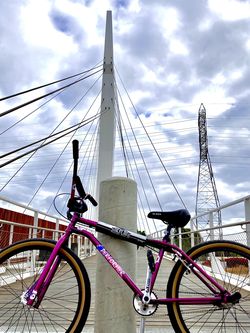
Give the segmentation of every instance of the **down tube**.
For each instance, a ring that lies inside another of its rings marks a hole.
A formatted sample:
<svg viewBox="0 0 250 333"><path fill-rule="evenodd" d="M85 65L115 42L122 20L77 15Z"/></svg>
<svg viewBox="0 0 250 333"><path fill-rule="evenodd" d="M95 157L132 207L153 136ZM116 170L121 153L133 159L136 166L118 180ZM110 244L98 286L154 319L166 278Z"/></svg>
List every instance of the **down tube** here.
<svg viewBox="0 0 250 333"><path fill-rule="evenodd" d="M80 234L88 238L91 242L96 248L99 252L106 260L109 264L124 281L128 286L136 295L143 296L142 292L135 283L130 277L116 261L112 256L104 247L96 237L91 233L83 229L74 228L74 233Z"/></svg>

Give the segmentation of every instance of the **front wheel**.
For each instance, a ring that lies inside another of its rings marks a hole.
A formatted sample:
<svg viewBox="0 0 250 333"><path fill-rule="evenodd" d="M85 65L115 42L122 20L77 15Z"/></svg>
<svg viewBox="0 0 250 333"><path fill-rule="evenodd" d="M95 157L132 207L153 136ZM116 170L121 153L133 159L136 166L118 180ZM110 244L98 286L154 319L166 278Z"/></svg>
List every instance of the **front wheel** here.
<svg viewBox="0 0 250 333"><path fill-rule="evenodd" d="M184 305L173 303L168 303L168 311L171 322L175 332L182 333L196 333L200 332L204 333L235 332L250 332L250 249L237 243L226 241L212 241L207 243L199 244L188 251L188 255L194 260L212 277L228 291L232 294L240 293L240 298L236 302L215 304L193 305ZM174 267L169 279L167 290L167 297L172 298L185 297L189 298L196 297L214 297L214 295L208 287L197 278L193 271L189 269L179 260Z"/></svg>
<svg viewBox="0 0 250 333"><path fill-rule="evenodd" d="M47 240L33 239L13 244L0 252L0 332L23 332L27 333L40 332L63 332L72 333L81 332L88 315L90 304L90 285L87 273L81 261L72 251L67 248L63 248L59 251L60 263L48 289L38 309L25 305L21 301L21 297L26 290L35 283L55 246L55 242Z"/></svg>

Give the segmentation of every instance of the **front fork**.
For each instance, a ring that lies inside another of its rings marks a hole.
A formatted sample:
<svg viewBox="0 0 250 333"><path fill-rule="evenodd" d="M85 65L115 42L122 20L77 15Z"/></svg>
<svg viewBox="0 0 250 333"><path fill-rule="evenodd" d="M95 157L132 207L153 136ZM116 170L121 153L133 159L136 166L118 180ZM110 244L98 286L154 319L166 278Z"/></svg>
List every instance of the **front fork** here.
<svg viewBox="0 0 250 333"><path fill-rule="evenodd" d="M21 295L21 303L37 308L39 307L50 284L60 264L61 260L58 254L61 248L64 244L68 242L69 237L70 233L66 232L64 236L62 236L56 244L53 250L38 279Z"/></svg>
<svg viewBox="0 0 250 333"><path fill-rule="evenodd" d="M32 286L30 286L26 291L25 290L21 296L21 302L25 305L33 306L34 308L38 308L43 299L44 296L50 284L51 280L52 280L61 261L61 259L56 253L56 256L52 265L52 268L49 260L45 265L41 274L37 281L34 282ZM52 252L51 257L53 254L55 248Z"/></svg>

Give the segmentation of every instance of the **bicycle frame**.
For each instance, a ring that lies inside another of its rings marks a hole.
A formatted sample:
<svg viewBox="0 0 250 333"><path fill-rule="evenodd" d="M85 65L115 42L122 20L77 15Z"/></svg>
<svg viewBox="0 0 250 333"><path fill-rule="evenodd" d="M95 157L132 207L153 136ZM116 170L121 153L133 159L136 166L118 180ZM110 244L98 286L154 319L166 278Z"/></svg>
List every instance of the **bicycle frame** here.
<svg viewBox="0 0 250 333"><path fill-rule="evenodd" d="M155 269L152 273L150 287L150 292L153 291L154 286L163 258L165 252L169 252L175 254L183 263L188 269L192 270L199 279L214 293L214 297L180 298L169 298L151 299L149 304L166 304L170 302L176 302L180 304L211 304L217 302L227 302L227 297L231 295L212 277L183 251L179 247L164 240L160 240L150 239L144 236L108 224L79 217L79 214L74 213L70 223L66 229L65 234L59 239L48 260L40 276L33 286L27 290L25 294L26 304L31 305L38 308L55 273L60 263L58 255L61 248L67 244L71 234L75 234L87 237L118 275L136 295L143 299L144 293L118 263L95 236L90 232L82 227L76 226L78 222L110 235L131 243L141 246L149 246L160 249L155 264Z"/></svg>

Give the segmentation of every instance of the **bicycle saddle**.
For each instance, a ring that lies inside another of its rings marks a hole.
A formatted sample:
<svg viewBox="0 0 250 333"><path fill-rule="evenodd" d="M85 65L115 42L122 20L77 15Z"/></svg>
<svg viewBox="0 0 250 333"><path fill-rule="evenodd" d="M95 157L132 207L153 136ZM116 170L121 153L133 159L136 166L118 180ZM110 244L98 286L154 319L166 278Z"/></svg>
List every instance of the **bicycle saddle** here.
<svg viewBox="0 0 250 333"><path fill-rule="evenodd" d="M163 212L163 211L156 212L154 211L150 212L148 215L149 218L158 219L165 223L166 224L170 224L174 226L175 227L184 227L189 221L191 217L189 213L186 209L179 209L179 210Z"/></svg>

